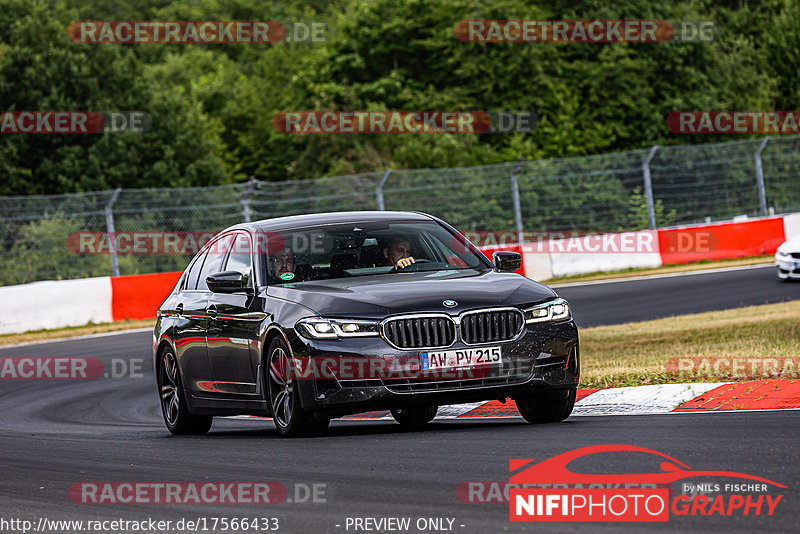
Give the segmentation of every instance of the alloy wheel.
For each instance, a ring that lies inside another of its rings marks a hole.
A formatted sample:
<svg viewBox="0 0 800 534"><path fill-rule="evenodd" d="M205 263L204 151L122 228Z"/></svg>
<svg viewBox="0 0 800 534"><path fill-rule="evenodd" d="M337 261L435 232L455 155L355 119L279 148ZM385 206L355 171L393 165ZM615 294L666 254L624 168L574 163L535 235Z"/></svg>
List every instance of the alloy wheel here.
<svg viewBox="0 0 800 534"><path fill-rule="evenodd" d="M270 392L273 417L278 424L283 427L287 427L291 423L292 411L293 382L290 373L291 365L285 351L281 347L277 347L272 353L270 358L269 373L271 384Z"/></svg>
<svg viewBox="0 0 800 534"><path fill-rule="evenodd" d="M162 408L166 422L169 426L173 426L177 423L180 412L180 401L179 397L180 391L176 358L171 352L167 352L162 359L161 378L161 400Z"/></svg>

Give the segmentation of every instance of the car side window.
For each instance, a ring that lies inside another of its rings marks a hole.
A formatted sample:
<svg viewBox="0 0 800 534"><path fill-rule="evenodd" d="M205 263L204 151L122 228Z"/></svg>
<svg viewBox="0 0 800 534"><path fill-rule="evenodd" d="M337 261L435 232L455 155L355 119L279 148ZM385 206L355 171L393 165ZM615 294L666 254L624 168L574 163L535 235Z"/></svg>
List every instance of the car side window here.
<svg viewBox="0 0 800 534"><path fill-rule="evenodd" d="M251 246L249 237L245 234L239 233L236 237L225 267L224 271L235 271L244 274L245 287L252 287L252 265Z"/></svg>
<svg viewBox="0 0 800 534"><path fill-rule="evenodd" d="M188 291L195 290L197 285L198 278L203 264L207 254L204 252L197 257L192 266L187 276L186 284L183 289Z"/></svg>
<svg viewBox="0 0 800 534"><path fill-rule="evenodd" d="M229 234L219 239L210 245L197 282L197 290L209 290L205 279L210 275L222 271L222 267L229 251L230 251L234 236Z"/></svg>

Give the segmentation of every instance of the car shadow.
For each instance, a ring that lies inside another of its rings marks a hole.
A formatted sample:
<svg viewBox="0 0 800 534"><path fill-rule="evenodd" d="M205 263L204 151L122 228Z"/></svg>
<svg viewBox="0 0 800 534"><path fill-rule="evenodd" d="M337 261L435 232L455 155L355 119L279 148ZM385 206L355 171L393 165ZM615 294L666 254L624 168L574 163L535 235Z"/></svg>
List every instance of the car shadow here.
<svg viewBox="0 0 800 534"><path fill-rule="evenodd" d="M556 425L571 425L576 423L575 419L562 422L543 425L530 425L520 418L515 418L510 420L487 420L477 421L449 420L429 423L417 429L405 429L393 421L362 421L334 420L328 430L323 434L308 436L300 438L281 438L269 419L264 421L264 426L250 429L216 429L212 428L205 438L234 438L273 437L283 439L315 440L355 436L370 436L404 434L426 434L437 435L481 429L482 430L520 427L550 427Z"/></svg>

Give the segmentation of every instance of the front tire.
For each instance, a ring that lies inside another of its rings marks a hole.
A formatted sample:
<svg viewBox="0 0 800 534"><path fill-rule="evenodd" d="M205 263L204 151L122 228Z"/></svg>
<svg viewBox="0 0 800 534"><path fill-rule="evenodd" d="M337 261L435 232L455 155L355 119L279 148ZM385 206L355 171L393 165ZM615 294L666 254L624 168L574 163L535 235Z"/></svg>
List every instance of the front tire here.
<svg viewBox="0 0 800 534"><path fill-rule="evenodd" d="M400 408L391 410L392 417L402 426L409 429L421 427L434 419L438 411L438 406L413 406L415 407Z"/></svg>
<svg viewBox="0 0 800 534"><path fill-rule="evenodd" d="M280 435L290 437L305 436L324 432L329 426L330 420L314 418L314 414L303 409L300 402L296 381L292 376L292 366L289 349L283 339L275 338L270 345L268 352L269 356L267 371L268 395L274 423Z"/></svg>
<svg viewBox="0 0 800 534"><path fill-rule="evenodd" d="M162 415L169 431L174 435L201 435L208 432L213 422L213 416L194 415L190 414L181 380L177 359L171 349L171 347L163 351L159 364L158 383L161 401Z"/></svg>
<svg viewBox="0 0 800 534"><path fill-rule="evenodd" d="M575 404L577 389L570 389L568 390L555 390L522 397L514 399L518 410L524 419L529 423L536 424L553 423L563 421L572 413Z"/></svg>

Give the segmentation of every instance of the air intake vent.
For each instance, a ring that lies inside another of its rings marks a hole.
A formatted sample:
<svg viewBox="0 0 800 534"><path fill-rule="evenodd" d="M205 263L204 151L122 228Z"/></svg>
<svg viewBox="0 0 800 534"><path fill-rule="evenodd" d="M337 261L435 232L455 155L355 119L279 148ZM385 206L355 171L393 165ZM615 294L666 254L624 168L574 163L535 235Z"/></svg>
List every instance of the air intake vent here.
<svg viewBox="0 0 800 534"><path fill-rule="evenodd" d="M470 344L505 341L515 338L522 330L524 323L524 317L521 311L509 309L510 310L499 310L472 312L464 314L461 319L461 336L464 342Z"/></svg>
<svg viewBox="0 0 800 534"><path fill-rule="evenodd" d="M383 323L383 335L390 343L401 349L436 348L450 346L455 340L456 331L454 322L449 317L441 316L420 316L389 319Z"/></svg>

